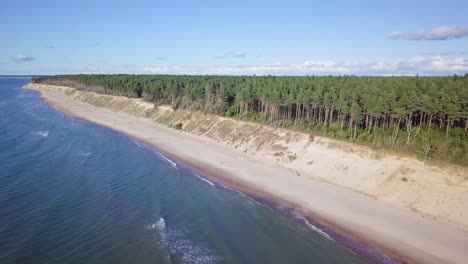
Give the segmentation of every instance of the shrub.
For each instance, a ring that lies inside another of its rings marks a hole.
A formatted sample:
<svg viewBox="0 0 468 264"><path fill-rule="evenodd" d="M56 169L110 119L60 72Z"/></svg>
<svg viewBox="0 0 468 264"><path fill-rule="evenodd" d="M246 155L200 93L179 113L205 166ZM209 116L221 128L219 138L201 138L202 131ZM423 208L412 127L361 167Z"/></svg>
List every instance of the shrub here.
<svg viewBox="0 0 468 264"><path fill-rule="evenodd" d="M309 134L309 139L312 143L314 140L314 134L310 133Z"/></svg>
<svg viewBox="0 0 468 264"><path fill-rule="evenodd" d="M183 124L179 122L180 123L176 123L173 127L178 130L181 130L183 128Z"/></svg>

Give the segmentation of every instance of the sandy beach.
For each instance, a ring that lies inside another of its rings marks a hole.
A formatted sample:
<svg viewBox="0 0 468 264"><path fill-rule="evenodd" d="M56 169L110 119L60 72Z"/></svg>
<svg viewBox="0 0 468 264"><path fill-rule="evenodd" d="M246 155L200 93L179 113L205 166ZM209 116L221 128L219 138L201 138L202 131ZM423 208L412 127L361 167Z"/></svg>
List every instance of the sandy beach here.
<svg viewBox="0 0 468 264"><path fill-rule="evenodd" d="M64 89L31 84L27 88L39 91L42 97L55 108L69 115L87 120L122 132L142 140L160 150L173 156L215 180L246 191L274 198L299 209L302 213L380 248L390 255L397 256L410 263L465 263L468 259L468 233L464 227L466 217L465 199L452 204L450 213L458 214L449 219L436 219L397 205L401 202L390 202L400 196L393 191L388 200L379 201L359 186L366 184L365 178L355 181L343 180L343 175L337 174L320 166L309 169L305 169L296 164L311 163L306 159L307 153L300 155L295 161L284 164L259 155L250 155L249 151L223 144L208 137L176 130L154 122L150 119L91 105L68 96ZM332 149L319 149L323 156L322 160L314 160L314 164L331 162L335 154L335 159L346 159L345 155ZM372 170L374 165L381 163L369 161L369 166L356 169L343 168L341 172L349 170L351 174L364 170ZM403 184L399 178L397 183L384 186L384 191L390 193L389 188L399 188L397 184ZM463 199L466 188L463 184L455 192L461 193L456 199ZM401 167L396 161L382 161L390 169L393 165ZM405 164L412 164L423 168L416 160L407 159ZM324 181L314 175L330 175L330 180ZM153 105L142 101L140 107L150 109ZM416 180L424 176L425 166L420 174L413 174ZM349 164L355 162L350 153ZM385 179L374 184L381 186ZM447 223L454 218L456 223ZM441 208L440 215L445 214Z"/></svg>

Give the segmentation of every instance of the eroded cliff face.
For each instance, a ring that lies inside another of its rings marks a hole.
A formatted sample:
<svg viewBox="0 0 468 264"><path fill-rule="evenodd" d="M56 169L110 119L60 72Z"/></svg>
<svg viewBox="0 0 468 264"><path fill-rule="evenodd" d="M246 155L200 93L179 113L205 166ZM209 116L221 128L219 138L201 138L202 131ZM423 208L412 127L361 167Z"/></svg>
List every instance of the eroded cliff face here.
<svg viewBox="0 0 468 264"><path fill-rule="evenodd" d="M405 207L429 217L433 217L443 221L450 222L468 230L468 207L465 203L468 199L468 168L448 165L431 166L411 157L405 157L372 150L366 147L321 137L312 138L307 134L250 122L242 121L199 112L180 109L175 110L168 106L156 106L152 103L138 99L92 93L65 87L35 84L31 84L27 87L38 90L45 89L64 93L75 100L111 110L145 118L167 126L181 129L182 131L209 138L219 143L227 145L246 154L270 160L296 172L297 177L320 180L344 187L396 205Z"/></svg>

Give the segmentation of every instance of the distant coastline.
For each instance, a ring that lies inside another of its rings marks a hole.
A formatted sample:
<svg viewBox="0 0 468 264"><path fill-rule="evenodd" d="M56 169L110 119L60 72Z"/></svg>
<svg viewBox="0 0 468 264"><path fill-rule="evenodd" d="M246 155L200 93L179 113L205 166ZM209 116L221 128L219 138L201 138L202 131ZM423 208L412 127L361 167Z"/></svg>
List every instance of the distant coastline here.
<svg viewBox="0 0 468 264"><path fill-rule="evenodd" d="M43 75L0 75L0 78L31 78L45 76Z"/></svg>
<svg viewBox="0 0 468 264"><path fill-rule="evenodd" d="M296 172L272 163L268 160L249 156L209 139L188 133L184 133L156 124L146 118L135 116L119 111L97 107L75 100L63 93L67 91L59 87L50 87L30 84L27 88L39 91L44 99L59 110L75 117L85 119L114 129L138 138L163 152L175 157L204 175L255 197L273 197L285 202L292 207L299 208L301 213L312 216L313 220L320 220L324 226L331 226L381 248L395 257L399 256L406 261L418 263L459 263L468 257L464 245L468 244L468 236L466 232L444 223L419 216L414 213L388 205L342 188L303 177ZM87 92L84 96L93 97L92 93ZM143 104L140 107L151 107ZM190 149L190 153L185 150Z"/></svg>

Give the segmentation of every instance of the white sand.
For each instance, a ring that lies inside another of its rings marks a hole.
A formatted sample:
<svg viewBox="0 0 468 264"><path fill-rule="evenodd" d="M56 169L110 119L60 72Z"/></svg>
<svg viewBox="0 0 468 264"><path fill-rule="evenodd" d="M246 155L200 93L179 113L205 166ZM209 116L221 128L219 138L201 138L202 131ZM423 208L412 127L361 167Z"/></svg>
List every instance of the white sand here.
<svg viewBox="0 0 468 264"><path fill-rule="evenodd" d="M210 138L182 132L159 125L148 119L93 106L73 99L64 94L64 89L55 89L31 84L29 88L39 90L44 98L56 108L68 114L94 122L134 136L153 145L164 152L169 153L192 166L206 172L215 179L270 196L300 208L302 212L319 218L323 221L363 240L400 256L408 261L418 263L468 263L468 233L459 225L444 223L408 210L375 200L366 195L360 194L352 190L315 180L320 175L325 175L330 178L329 182L337 183L360 191L360 185L381 186L381 182L372 179L366 171L374 172L378 166L403 168L404 175L423 166L414 159L402 158L400 165L396 160L385 161L377 160L367 157L355 158L360 147L345 145L354 150L348 155L341 149L319 148L320 142L315 142L317 154L303 153L294 160L281 166L274 162L266 153L246 154L227 144L221 144ZM334 171L321 163L336 163L337 160L345 160L351 169L342 168ZM394 197L400 198L392 189L399 187L401 180L391 184L387 184L384 189ZM466 213L466 200L460 200L457 205L462 213ZM416 176L411 175L410 180L421 181L424 187L424 175ZM310 168L304 166L310 157L314 158L313 164L318 166ZM351 179L342 176L351 175L349 170L362 176ZM340 176L339 171L348 171ZM288 144L299 144L295 141ZM144 102L142 107L148 107ZM296 171L301 172L299 177Z"/></svg>

